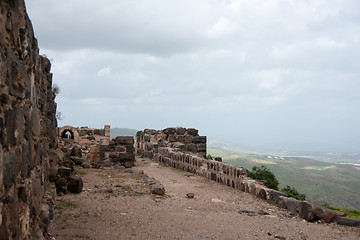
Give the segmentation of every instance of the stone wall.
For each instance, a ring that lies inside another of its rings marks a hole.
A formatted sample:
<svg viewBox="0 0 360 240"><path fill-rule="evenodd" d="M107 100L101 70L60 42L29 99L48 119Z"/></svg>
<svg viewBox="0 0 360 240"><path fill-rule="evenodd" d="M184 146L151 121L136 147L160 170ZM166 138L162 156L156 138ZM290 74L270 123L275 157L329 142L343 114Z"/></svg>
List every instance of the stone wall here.
<svg viewBox="0 0 360 240"><path fill-rule="evenodd" d="M97 163L100 159L100 149L102 145L109 145L110 141L110 125L105 125L103 129L99 129L84 127L63 126L58 128L58 135L60 148L66 153L70 156L82 157L86 161L90 163ZM79 149L80 153L74 154L73 152L72 154L73 148Z"/></svg>
<svg viewBox="0 0 360 240"><path fill-rule="evenodd" d="M127 168L133 167L134 165L135 160L134 147L134 138L131 136L119 136L114 139L111 140L109 145L104 145L100 146L100 158L101 164L108 167L114 164L119 164Z"/></svg>
<svg viewBox="0 0 360 240"><path fill-rule="evenodd" d="M249 172L247 169L230 164L212 160L207 160L204 156L204 152L193 152L184 145L183 138L175 138L182 141L176 142L170 136L180 129L183 134L185 129L179 128L171 128L171 135L167 129L161 131L149 130L148 129L138 132L136 138L136 153L145 157L151 158L156 161L163 164L190 172L214 181L253 195L279 207L286 209L292 213L308 221L319 221L328 223L332 222L336 222L343 225L360 226L360 221L357 219L346 218L344 213L339 212L315 205L305 201L299 201L293 198L289 198L285 193L268 188L264 181L254 180L249 177ZM191 132L198 132L196 130L191 129ZM191 135L196 139L196 135ZM200 139L206 139L204 136Z"/></svg>
<svg viewBox="0 0 360 240"><path fill-rule="evenodd" d="M158 147L168 147L182 151L190 152L198 156L206 157L206 136L199 136L197 129L191 128L185 129L187 128L177 127L175 128L167 128L159 131L151 129L146 129L142 131L137 132L136 139L136 150L138 155L143 155L152 158L154 153L157 153Z"/></svg>
<svg viewBox="0 0 360 240"><path fill-rule="evenodd" d="M54 193L53 185L48 182L49 168L49 163L48 150L56 147L56 127L54 94L52 90L52 75L50 71L51 65L48 59L39 55L37 41L34 37L32 25L27 15L24 0L0 0L0 7L0 141L0 239L45 239L48 224L51 217Z"/></svg>

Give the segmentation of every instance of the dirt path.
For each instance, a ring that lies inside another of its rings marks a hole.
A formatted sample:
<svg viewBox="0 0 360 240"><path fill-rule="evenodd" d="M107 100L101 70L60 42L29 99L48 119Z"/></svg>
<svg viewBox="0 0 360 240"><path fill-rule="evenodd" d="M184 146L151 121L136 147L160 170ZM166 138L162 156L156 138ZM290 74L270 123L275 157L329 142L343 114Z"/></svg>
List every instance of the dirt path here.
<svg viewBox="0 0 360 240"><path fill-rule="evenodd" d="M84 191L78 195L70 194L58 198L55 212L56 218L49 230L56 239L198 239L360 239L360 229L339 226L332 224L309 223L250 195L228 187L215 183L192 174L168 167L161 166L147 159L138 159L132 173L123 169L116 170L80 169L84 182ZM166 192L166 197L158 197L150 193L148 183L140 172L154 178L165 186ZM186 197L186 193L194 193L195 197L191 199Z"/></svg>

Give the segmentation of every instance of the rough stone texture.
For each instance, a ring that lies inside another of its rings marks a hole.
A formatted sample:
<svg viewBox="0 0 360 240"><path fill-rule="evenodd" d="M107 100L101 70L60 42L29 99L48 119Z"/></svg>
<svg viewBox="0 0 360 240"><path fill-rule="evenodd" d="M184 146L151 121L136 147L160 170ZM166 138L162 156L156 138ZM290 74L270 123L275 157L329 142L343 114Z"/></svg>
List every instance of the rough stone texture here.
<svg viewBox="0 0 360 240"><path fill-rule="evenodd" d="M131 136L119 136L111 140L109 145L104 145L100 147L100 161L108 161L113 164L114 164L118 163L127 168L133 167L135 164L134 165L135 160L134 145L134 138Z"/></svg>
<svg viewBox="0 0 360 240"><path fill-rule="evenodd" d="M73 176L69 177L68 181L67 190L68 188L69 192L74 193L80 193L82 191L83 187L83 182L81 178L77 177L71 177Z"/></svg>
<svg viewBox="0 0 360 240"><path fill-rule="evenodd" d="M27 15L24 0L1 0L0 5L0 145L0 239L43 239L46 233L53 206L52 194L47 192L55 190L48 182L50 166L54 165L52 161L57 161L49 157L48 153L51 149L56 147L56 127L54 94L52 90L52 75L50 71L51 65L48 59L40 55L30 19Z"/></svg>
<svg viewBox="0 0 360 240"><path fill-rule="evenodd" d="M154 194L163 196L165 193L165 189L163 185L161 184L153 184L155 185L151 185L151 192Z"/></svg>
<svg viewBox="0 0 360 240"><path fill-rule="evenodd" d="M344 225L354 227L360 227L360 219L356 218L340 217L337 218L337 223L341 225Z"/></svg>
<svg viewBox="0 0 360 240"><path fill-rule="evenodd" d="M177 127L175 128L167 128L159 131L151 129L146 129L142 131L137 132L136 139L136 146L137 154L152 158L157 152L159 147L169 147L183 151L187 151L202 157L206 157L206 136L198 136L198 130L191 128L187 128Z"/></svg>

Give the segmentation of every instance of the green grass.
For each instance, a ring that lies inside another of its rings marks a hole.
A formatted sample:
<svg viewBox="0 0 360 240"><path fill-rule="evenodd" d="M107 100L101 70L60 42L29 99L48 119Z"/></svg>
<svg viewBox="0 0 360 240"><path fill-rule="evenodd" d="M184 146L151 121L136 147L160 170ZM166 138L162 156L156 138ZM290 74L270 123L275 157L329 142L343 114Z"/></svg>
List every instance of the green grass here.
<svg viewBox="0 0 360 240"><path fill-rule="evenodd" d="M237 152L226 151L219 149L208 149L207 153L215 157L222 157L223 162L230 163L250 170L254 165L259 166L264 165L270 169L279 181L279 189L284 188L289 185L295 188L300 192L306 195L308 201L317 204L328 204L334 206L338 206L341 208L360 211L360 169L352 166L326 162L318 161L309 158L301 157L287 157L281 158L274 155L270 158L266 155L241 153Z"/></svg>
<svg viewBox="0 0 360 240"><path fill-rule="evenodd" d="M78 206L78 204L74 202L68 200L64 200L60 199L55 201L57 202L56 203L54 208L57 209L72 208L74 208Z"/></svg>
<svg viewBox="0 0 360 240"><path fill-rule="evenodd" d="M75 169L72 173L72 175L81 175L81 176L86 174L86 172L79 170Z"/></svg>
<svg viewBox="0 0 360 240"><path fill-rule="evenodd" d="M348 217L355 218L360 218L360 211L345 209L344 209L337 207L329 206L328 204L324 204L323 206L330 209L338 211L345 213L346 213L347 218Z"/></svg>

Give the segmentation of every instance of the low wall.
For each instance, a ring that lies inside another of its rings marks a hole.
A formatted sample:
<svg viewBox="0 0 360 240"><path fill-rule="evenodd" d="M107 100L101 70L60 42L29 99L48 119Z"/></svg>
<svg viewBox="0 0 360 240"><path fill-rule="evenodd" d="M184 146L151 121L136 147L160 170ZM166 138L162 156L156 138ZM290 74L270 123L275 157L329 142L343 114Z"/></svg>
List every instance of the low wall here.
<svg viewBox="0 0 360 240"><path fill-rule="evenodd" d="M204 158L203 154L199 154L184 150L184 147L179 148L176 142L165 141L163 135L165 130L160 131L150 130L145 130L137 133L136 144L136 154L148 157L163 164L190 172L211 180L217 182L253 195L279 207L286 209L292 213L310 222L319 221L329 223L334 222L345 225L354 226L360 226L360 220L356 219L346 218L344 213L328 209L324 207L312 204L306 201L299 201L293 198L289 198L285 193L271 189L265 186L264 181L254 180L249 177L249 172L247 169L230 164Z"/></svg>

